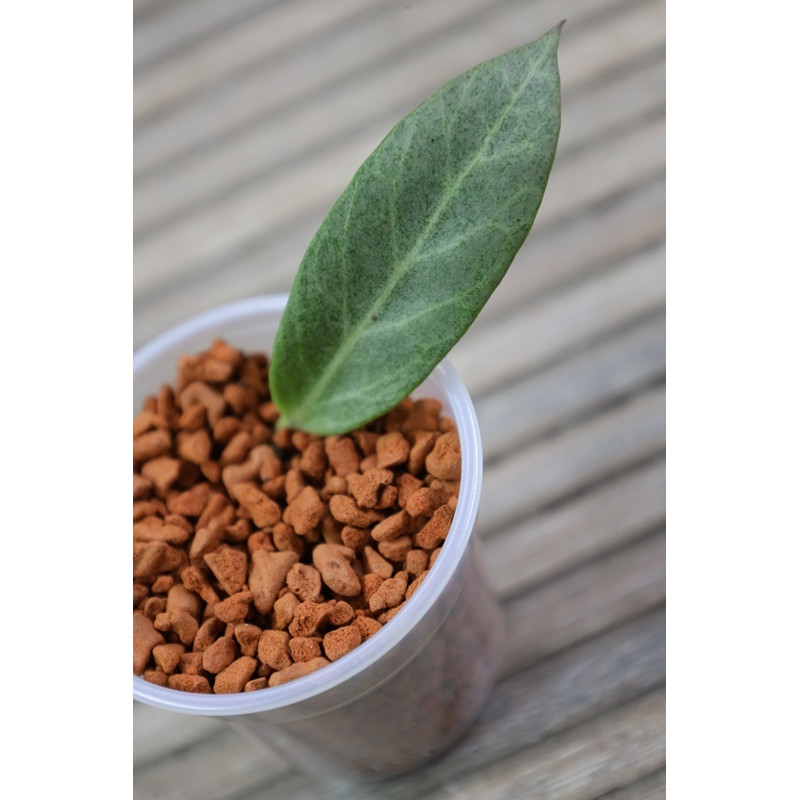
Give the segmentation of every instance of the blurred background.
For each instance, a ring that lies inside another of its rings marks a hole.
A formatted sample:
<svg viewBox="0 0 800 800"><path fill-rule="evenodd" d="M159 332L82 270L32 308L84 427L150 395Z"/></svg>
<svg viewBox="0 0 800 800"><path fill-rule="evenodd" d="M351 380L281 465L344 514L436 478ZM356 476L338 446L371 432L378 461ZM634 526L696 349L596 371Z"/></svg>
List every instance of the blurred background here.
<svg viewBox="0 0 800 800"><path fill-rule="evenodd" d="M136 346L190 315L227 301L290 288L305 246L359 165L395 123L445 82L479 62L525 44L566 18L559 55L563 96L562 134L550 183L532 233L478 320L449 356L475 399L484 439L486 472L479 523L492 585L502 600L508 631L501 681L484 715L466 741L435 765L382 787L381 798L652 798L664 796L664 452L665 14L663 0L224 0L134 0L134 342ZM134 716L134 791L137 798L371 797L370 790L320 788L219 722L175 715L137 705Z"/></svg>

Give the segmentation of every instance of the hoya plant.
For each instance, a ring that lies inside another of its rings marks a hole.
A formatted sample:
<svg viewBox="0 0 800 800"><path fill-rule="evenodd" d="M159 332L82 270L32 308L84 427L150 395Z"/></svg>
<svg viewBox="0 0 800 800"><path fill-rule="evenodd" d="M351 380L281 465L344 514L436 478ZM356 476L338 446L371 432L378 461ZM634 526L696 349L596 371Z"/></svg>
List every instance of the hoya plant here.
<svg viewBox="0 0 800 800"><path fill-rule="evenodd" d="M275 341L270 372L271 395L281 413L279 424L325 436L350 431L389 411L420 384L468 329L505 274L531 229L545 190L555 154L560 126L560 84L556 58L561 24L536 41L481 64L452 80L398 123L361 166L316 233L301 262Z"/></svg>

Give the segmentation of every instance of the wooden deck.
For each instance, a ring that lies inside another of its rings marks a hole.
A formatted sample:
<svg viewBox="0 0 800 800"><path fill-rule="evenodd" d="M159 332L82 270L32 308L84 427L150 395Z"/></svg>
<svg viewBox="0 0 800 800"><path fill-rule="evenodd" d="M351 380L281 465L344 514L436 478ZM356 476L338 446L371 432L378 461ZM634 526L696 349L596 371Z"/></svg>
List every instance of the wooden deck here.
<svg viewBox="0 0 800 800"><path fill-rule="evenodd" d="M288 289L307 243L353 172L398 118L447 80L475 63L525 43L566 17L560 56L563 85L563 129L556 164L534 231L479 319L449 357L475 398L485 444L485 480L479 524L493 585L503 604L508 631L501 681L472 734L436 764L375 789L318 785L218 721L172 714L136 704L134 711L134 795L137 799L420 798L643 800L665 796L665 545L664 8L662 0L429 0L422 2L359 0L135 0L135 219L134 338L137 345L183 318L228 300Z"/></svg>

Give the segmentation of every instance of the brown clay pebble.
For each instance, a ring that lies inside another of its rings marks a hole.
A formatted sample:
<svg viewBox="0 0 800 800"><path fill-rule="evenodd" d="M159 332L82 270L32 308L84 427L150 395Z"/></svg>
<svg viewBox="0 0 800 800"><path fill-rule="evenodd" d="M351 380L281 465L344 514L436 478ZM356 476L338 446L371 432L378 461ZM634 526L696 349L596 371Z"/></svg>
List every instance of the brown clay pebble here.
<svg viewBox="0 0 800 800"><path fill-rule="evenodd" d="M426 550L431 550L437 547L446 537L450 527L453 517L453 511L449 506L445 505L438 508L426 524L414 537L414 543L419 547Z"/></svg>
<svg viewBox="0 0 800 800"><path fill-rule="evenodd" d="M133 536L134 540L147 542L152 541L162 541L174 545L180 545L188 541L190 534L182 527L177 525L167 524L161 519L154 517L147 517L133 525Z"/></svg>
<svg viewBox="0 0 800 800"><path fill-rule="evenodd" d="M252 555L249 585L254 597L254 603L259 613L266 614L270 612L274 603L290 569L298 560L297 554L293 552L270 552L263 550L257 550Z"/></svg>
<svg viewBox="0 0 800 800"><path fill-rule="evenodd" d="M385 579L391 577L394 570L391 564L369 545L364 548L364 561L367 572L376 574Z"/></svg>
<svg viewBox="0 0 800 800"><path fill-rule="evenodd" d="M164 673L169 674L173 673L179 665L181 657L185 651L185 646L179 643L166 644L156 645L153 649L153 658L156 664Z"/></svg>
<svg viewBox="0 0 800 800"><path fill-rule="evenodd" d="M380 469L399 466L407 460L410 450L410 446L408 442L402 434L398 432L392 432L380 437L376 443L377 466Z"/></svg>
<svg viewBox="0 0 800 800"><path fill-rule="evenodd" d="M325 441L325 451L329 461L337 476L344 478L348 475L358 472L359 461L359 457L354 443L350 437L328 437Z"/></svg>
<svg viewBox="0 0 800 800"><path fill-rule="evenodd" d="M413 542L411 536L401 536L395 539L383 541L378 544L378 550L383 557L393 562L402 562L413 547Z"/></svg>
<svg viewBox="0 0 800 800"><path fill-rule="evenodd" d="M377 542L382 542L388 540L395 539L408 531L409 526L411 522L411 517L409 513L405 508L400 511L386 518L372 529L371 536Z"/></svg>
<svg viewBox="0 0 800 800"><path fill-rule="evenodd" d="M133 670L135 674L141 675L148 664L154 647L164 642L164 636L156 630L152 622L143 613L135 611L133 615Z"/></svg>
<svg viewBox="0 0 800 800"><path fill-rule="evenodd" d="M417 475L421 473L425 466L425 460L432 450L438 437L438 433L427 431L416 431L413 435L413 444L410 451L408 461L408 469L413 475Z"/></svg>
<svg viewBox="0 0 800 800"><path fill-rule="evenodd" d="M296 663L305 662L321 656L321 651L319 643L316 639L307 637L296 637L289 640L289 649L292 659Z"/></svg>
<svg viewBox="0 0 800 800"><path fill-rule="evenodd" d="M142 676L146 681L166 688L169 676L158 667L155 669L149 669L145 670Z"/></svg>
<svg viewBox="0 0 800 800"><path fill-rule="evenodd" d="M188 590L198 595L208 604L212 606L218 602L219 598L216 592L204 574L197 567L191 566L183 570L180 577L184 587Z"/></svg>
<svg viewBox="0 0 800 800"><path fill-rule="evenodd" d="M407 399L382 417L350 434L322 437L286 428L274 430L280 415L268 392L268 359L262 354L247 354L217 339L206 352L181 356L174 386L163 384L143 404L133 423L134 672L152 683L179 691L225 694L261 690L307 675L352 651L400 612L434 564L452 522L460 481L460 447L453 422L441 416L442 404L434 399Z"/></svg>
<svg viewBox="0 0 800 800"><path fill-rule="evenodd" d="M363 509L359 507L353 497L346 495L334 495L329 502L330 511L333 517L339 522L357 527L367 527L376 523L382 520L384 515L379 512L369 509Z"/></svg>
<svg viewBox="0 0 800 800"><path fill-rule="evenodd" d="M162 597L149 597L141 604L141 609L149 619L153 620L161 613L165 610L166 604L166 599Z"/></svg>
<svg viewBox="0 0 800 800"><path fill-rule="evenodd" d="M211 687L208 681L204 676L180 673L169 676L167 684L169 688L195 693L211 693Z"/></svg>
<svg viewBox="0 0 800 800"><path fill-rule="evenodd" d="M405 596L406 600L410 599L413 594L414 594L424 578L427 574L427 571L423 572L409 585Z"/></svg>
<svg viewBox="0 0 800 800"><path fill-rule="evenodd" d="M323 657L319 657L306 662L296 663L285 669L275 672L269 677L268 684L271 687L278 686L288 682L307 675L331 663L329 660Z"/></svg>
<svg viewBox="0 0 800 800"><path fill-rule="evenodd" d="M191 615L184 611L176 610L171 610L158 615L154 623L155 628L162 631L170 631L176 634L182 643L188 646L192 644L198 631L199 626L197 620Z"/></svg>
<svg viewBox="0 0 800 800"><path fill-rule="evenodd" d="M165 430L155 430L140 435L133 440L133 460L142 462L147 461L170 452L172 445L172 438L169 432Z"/></svg>
<svg viewBox="0 0 800 800"><path fill-rule="evenodd" d="M327 603L315 603L310 601L306 601L299 604L295 610L293 619L289 626L289 632L292 637L310 637L317 633L318 628L324 621L328 620L333 609L331 604Z"/></svg>
<svg viewBox="0 0 800 800"><path fill-rule="evenodd" d="M321 597L322 581L321 576L318 570L308 565L298 563L293 565L288 574L286 580L287 585L292 594L293 594L302 601L311 600L316 600Z"/></svg>
<svg viewBox="0 0 800 800"><path fill-rule="evenodd" d="M370 598L369 603L370 610L375 613L388 608L394 608L404 601L407 587L407 573L401 571L397 576L386 580L378 588Z"/></svg>
<svg viewBox="0 0 800 800"><path fill-rule="evenodd" d="M210 646L221 635L225 628L225 623L213 615L204 621L200 626L194 640L192 648L197 652L202 652Z"/></svg>
<svg viewBox="0 0 800 800"><path fill-rule="evenodd" d="M234 636L239 644L242 655L256 656L259 640L262 630L256 625L243 623L236 626L234 632Z"/></svg>
<svg viewBox="0 0 800 800"><path fill-rule="evenodd" d="M362 595L367 604L371 598L382 584L385 578L373 573L369 573L361 576L362 588Z"/></svg>
<svg viewBox="0 0 800 800"><path fill-rule="evenodd" d="M428 487L422 487L413 493L408 499L405 506L405 510L412 516L420 516L431 517L438 507L445 503L447 498L441 492Z"/></svg>
<svg viewBox="0 0 800 800"><path fill-rule="evenodd" d="M445 433L437 439L432 451L425 460L425 466L429 473L435 477L447 481L459 480L461 473L461 455L458 437L456 433Z"/></svg>
<svg viewBox="0 0 800 800"><path fill-rule="evenodd" d="M147 586L134 582L133 587L133 606L135 608L144 600L148 597L149 591Z"/></svg>
<svg viewBox="0 0 800 800"><path fill-rule="evenodd" d="M185 460L198 465L202 464L208 460L210 456L212 448L212 442L210 434L204 428L193 432L183 431L177 435L177 447L178 455Z"/></svg>
<svg viewBox="0 0 800 800"><path fill-rule="evenodd" d="M234 487L234 496L249 513L257 527L266 527L274 525L281 519L281 510L276 502L254 486L245 484Z"/></svg>
<svg viewBox="0 0 800 800"><path fill-rule="evenodd" d="M365 640L375 634L381 629L382 625L374 619L364 616L357 616L354 622L355 625L361 634L362 640Z"/></svg>
<svg viewBox="0 0 800 800"><path fill-rule="evenodd" d="M348 603L344 601L339 601L335 603L329 619L331 625L336 626L346 625L353 621L355 615L352 606Z"/></svg>
<svg viewBox="0 0 800 800"><path fill-rule="evenodd" d="M199 517L206 506L210 496L211 488L208 483L200 483L176 496L168 503L171 512L193 517Z"/></svg>
<svg viewBox="0 0 800 800"><path fill-rule="evenodd" d="M287 507L283 515L283 521L292 526L298 535L305 536L312 532L325 516L326 508L315 489L308 485L300 491Z"/></svg>
<svg viewBox="0 0 800 800"><path fill-rule="evenodd" d="M272 625L277 630L282 630L286 629L292 620L296 609L300 602L293 594L287 593L274 602L272 616Z"/></svg>
<svg viewBox="0 0 800 800"><path fill-rule="evenodd" d="M202 653L198 652L188 652L181 655L178 668L181 673L192 675L200 675L202 670Z"/></svg>
<svg viewBox="0 0 800 800"><path fill-rule="evenodd" d="M336 594L348 597L359 594L361 587L359 579L352 567L351 562L355 555L352 550L344 546L327 544L320 544L313 550L313 561L325 584Z"/></svg>
<svg viewBox="0 0 800 800"><path fill-rule="evenodd" d="M348 625L329 632L323 637L323 646L327 658L331 661L337 660L357 647L361 642L361 634L359 628L355 625Z"/></svg>
<svg viewBox="0 0 800 800"><path fill-rule="evenodd" d="M428 554L423 550L418 550L414 549L406 553L406 570L413 575L418 576L426 570L428 565Z"/></svg>
<svg viewBox="0 0 800 800"><path fill-rule="evenodd" d="M369 530L346 525L342 529L340 536L343 544L348 547L356 551L360 550L371 541L371 535Z"/></svg>
<svg viewBox="0 0 800 800"><path fill-rule="evenodd" d="M135 501L143 499L149 494L152 484L151 482L140 475L133 473L133 500Z"/></svg>
<svg viewBox="0 0 800 800"><path fill-rule="evenodd" d="M207 672L214 674L218 674L232 663L236 657L236 647L233 641L225 637L221 637L203 652L202 661L203 669Z"/></svg>
<svg viewBox="0 0 800 800"><path fill-rule="evenodd" d="M180 476L181 468L181 463L179 460L166 456L150 459L142 466L141 473L143 477L150 481L155 489L158 496L164 498Z"/></svg>
<svg viewBox="0 0 800 800"><path fill-rule="evenodd" d="M216 552L205 554L204 560L216 578L223 590L229 595L233 595L241 591L247 576L247 556L244 552L230 548L222 548Z"/></svg>
<svg viewBox="0 0 800 800"><path fill-rule="evenodd" d="M213 612L216 617L223 622L238 625L242 623L248 615L253 599L253 594L249 591L244 591L235 594L216 604L213 608Z"/></svg>
<svg viewBox="0 0 800 800"><path fill-rule="evenodd" d="M288 646L290 637L288 633L282 631L266 630L260 635L258 646L258 657L260 661L275 670L281 670L287 668L292 663L289 655Z"/></svg>
<svg viewBox="0 0 800 800"><path fill-rule="evenodd" d="M346 476L347 488L358 506L364 508L374 508L378 503L380 491L392 483L394 476L390 470L382 469L372 469L362 473L355 472Z"/></svg>
<svg viewBox="0 0 800 800"><path fill-rule="evenodd" d="M243 691L245 686L255 671L258 664L257 659L247 656L243 656L232 663L215 677L213 689L215 694L224 694L237 693Z"/></svg>

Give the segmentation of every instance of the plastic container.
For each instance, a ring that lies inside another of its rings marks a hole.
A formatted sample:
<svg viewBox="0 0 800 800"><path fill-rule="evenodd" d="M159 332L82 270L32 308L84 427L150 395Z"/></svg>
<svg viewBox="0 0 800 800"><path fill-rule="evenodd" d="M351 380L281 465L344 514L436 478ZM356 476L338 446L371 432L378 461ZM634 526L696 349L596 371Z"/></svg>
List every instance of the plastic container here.
<svg viewBox="0 0 800 800"><path fill-rule="evenodd" d="M500 618L496 602L489 592L476 551L475 524L482 479L482 450L475 411L467 392L452 367L443 361L414 395L440 398L444 413L455 420L462 447L462 481L455 517L440 556L415 594L384 628L347 655L312 674L283 685L235 695L205 695L188 693L157 686L134 675L134 700L179 713L218 717L269 745L304 771L325 778L375 778L408 771L442 753L468 729L491 691L500 654ZM178 325L138 350L134 356L134 412L140 409L143 398L174 378L178 356L206 349L217 336L246 351L269 351L287 295L251 298L217 308Z"/></svg>

